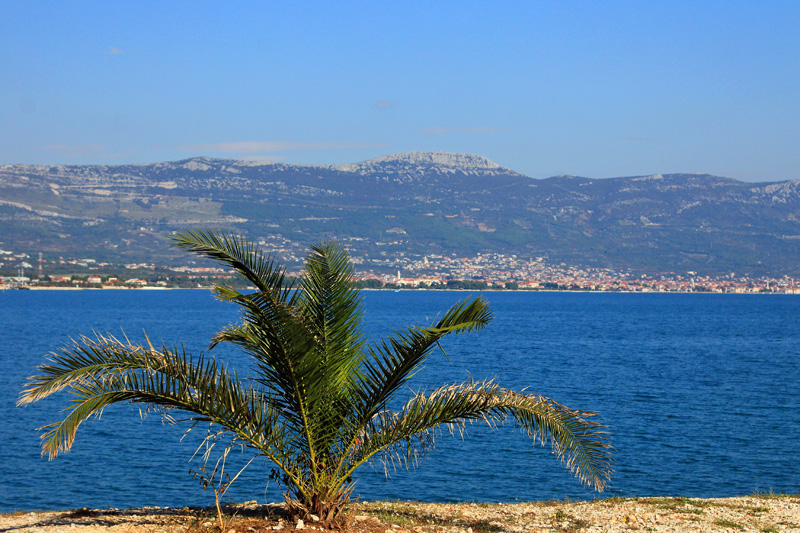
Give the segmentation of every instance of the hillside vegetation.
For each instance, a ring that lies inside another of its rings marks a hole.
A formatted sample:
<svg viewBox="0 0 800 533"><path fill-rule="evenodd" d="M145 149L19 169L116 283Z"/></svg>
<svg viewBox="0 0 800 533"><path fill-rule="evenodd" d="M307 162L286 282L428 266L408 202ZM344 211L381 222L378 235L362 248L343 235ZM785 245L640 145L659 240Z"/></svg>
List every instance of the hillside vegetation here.
<svg viewBox="0 0 800 533"><path fill-rule="evenodd" d="M33 253L85 253L101 259L125 257L169 260L164 242L172 232L191 226L222 226L275 244L288 262L309 243L334 238L345 241L354 256L456 254L463 256L495 252L570 264L661 272L696 271L703 274L798 275L800 270L800 181L749 183L703 174L677 174L601 179L560 176L538 181L474 155L415 152L388 156L352 165L311 166L199 158L156 164L112 166L43 166L9 165L0 167L0 246Z"/></svg>

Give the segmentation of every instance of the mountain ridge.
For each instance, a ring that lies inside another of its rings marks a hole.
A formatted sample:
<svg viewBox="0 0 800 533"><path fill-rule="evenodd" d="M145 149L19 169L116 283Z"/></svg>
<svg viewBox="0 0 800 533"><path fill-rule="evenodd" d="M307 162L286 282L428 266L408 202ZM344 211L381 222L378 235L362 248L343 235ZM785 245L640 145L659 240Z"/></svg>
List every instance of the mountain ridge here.
<svg viewBox="0 0 800 533"><path fill-rule="evenodd" d="M279 249L301 250L310 242L331 238L345 240L356 255L372 258L458 254L499 253L572 264L613 266L649 272L698 271L721 273L726 271L800 275L800 180L750 183L708 174L661 174L599 179L574 176L558 176L542 179L528 177L477 155L440 152L404 152L347 165L303 165L195 157L178 161L131 165L5 165L0 168L0 246L58 254L88 252L113 257L175 257L165 244L171 232L190 226L223 226L268 242L283 242Z"/></svg>

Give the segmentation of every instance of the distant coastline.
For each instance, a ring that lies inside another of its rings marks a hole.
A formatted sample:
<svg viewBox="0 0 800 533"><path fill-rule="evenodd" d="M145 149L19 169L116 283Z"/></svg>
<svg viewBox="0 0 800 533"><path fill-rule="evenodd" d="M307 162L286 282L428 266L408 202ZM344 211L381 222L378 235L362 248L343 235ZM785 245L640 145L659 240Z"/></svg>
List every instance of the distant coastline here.
<svg viewBox="0 0 800 533"><path fill-rule="evenodd" d="M453 288L397 288L387 287L377 288L360 288L363 291L416 292L497 292L538 293L584 293L607 294L739 294L762 295L796 295L800 294L799 290L753 291L732 292L718 291L664 290L622 290L601 290L568 288L560 289L551 288L543 289L517 289L495 288L475 289ZM118 291L153 291L176 290L212 290L210 286L185 287L171 286L104 286L96 287L33 285L12 287L0 285L0 293L9 290L57 291L102 291L107 290ZM255 290L251 286L244 290Z"/></svg>

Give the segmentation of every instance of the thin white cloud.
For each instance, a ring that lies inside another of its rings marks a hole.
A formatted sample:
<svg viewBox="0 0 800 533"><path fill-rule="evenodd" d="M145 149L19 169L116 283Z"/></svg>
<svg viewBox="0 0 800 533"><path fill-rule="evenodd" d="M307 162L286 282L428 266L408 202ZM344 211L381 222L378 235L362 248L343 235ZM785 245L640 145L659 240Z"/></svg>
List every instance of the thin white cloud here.
<svg viewBox="0 0 800 533"><path fill-rule="evenodd" d="M47 145L35 147L35 149L39 151L54 152L67 157L82 157L94 155L107 152L107 148L105 146L97 144L87 145L71 145L59 144L57 145Z"/></svg>
<svg viewBox="0 0 800 533"><path fill-rule="evenodd" d="M109 49L109 53L112 55L117 55L123 53L123 50L115 47L110 47Z"/></svg>
<svg viewBox="0 0 800 533"><path fill-rule="evenodd" d="M246 161L267 163L275 163L283 161L286 158L282 156L274 156L252 155L245 155L235 159Z"/></svg>
<svg viewBox="0 0 800 533"><path fill-rule="evenodd" d="M212 143L206 144L189 144L175 147L179 150L197 152L215 152L235 154L246 154L269 153L296 150L329 150L382 147L382 144L370 143L337 142L327 143L295 142L283 141L243 141L239 142Z"/></svg>
<svg viewBox="0 0 800 533"><path fill-rule="evenodd" d="M393 100L379 99L373 103L373 108L384 109L391 109L397 107L397 101Z"/></svg>
<svg viewBox="0 0 800 533"><path fill-rule="evenodd" d="M483 133L508 131L504 129L486 126L478 126L480 127L460 128L436 127L423 128L419 130L420 133L427 136L436 136L438 137L453 133Z"/></svg>

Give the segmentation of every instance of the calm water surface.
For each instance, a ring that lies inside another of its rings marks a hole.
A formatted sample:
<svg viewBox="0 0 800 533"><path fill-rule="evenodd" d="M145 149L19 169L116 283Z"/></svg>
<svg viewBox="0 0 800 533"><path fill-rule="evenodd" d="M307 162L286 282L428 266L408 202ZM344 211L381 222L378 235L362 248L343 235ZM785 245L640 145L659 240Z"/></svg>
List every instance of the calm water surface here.
<svg viewBox="0 0 800 533"><path fill-rule="evenodd" d="M616 454L615 474L604 496L678 495L711 497L747 494L758 490L800 493L800 297L787 296L485 292L496 318L485 331L449 339L443 344L451 360L437 352L411 384L415 390L473 378L496 378L502 386L544 394L573 408L602 412L601 420L609 425ZM144 329L152 339L202 352L212 334L237 318L235 307L214 301L208 291L9 291L0 295L0 510L153 505L209 505L214 499L188 473L198 462L189 460L198 439L179 441L185 426L164 426L156 414L142 420L137 409L118 405L80 427L73 451L50 462L40 457L37 428L56 419L68 400L62 395L21 409L14 405L23 382L46 353L78 335L109 331L142 342ZM441 501L504 501L596 497L569 474L547 448L535 446L511 426L492 431L475 425L463 442L457 437L443 437L412 473L397 471L387 480L380 464L360 470L356 492L364 500L393 498ZM426 324L456 301L472 295L465 292L365 292L366 330L371 339L408 324ZM266 484L269 464L254 462L227 495L232 500L280 501L276 486ZM230 347L217 347L216 357L246 371L247 358Z"/></svg>

